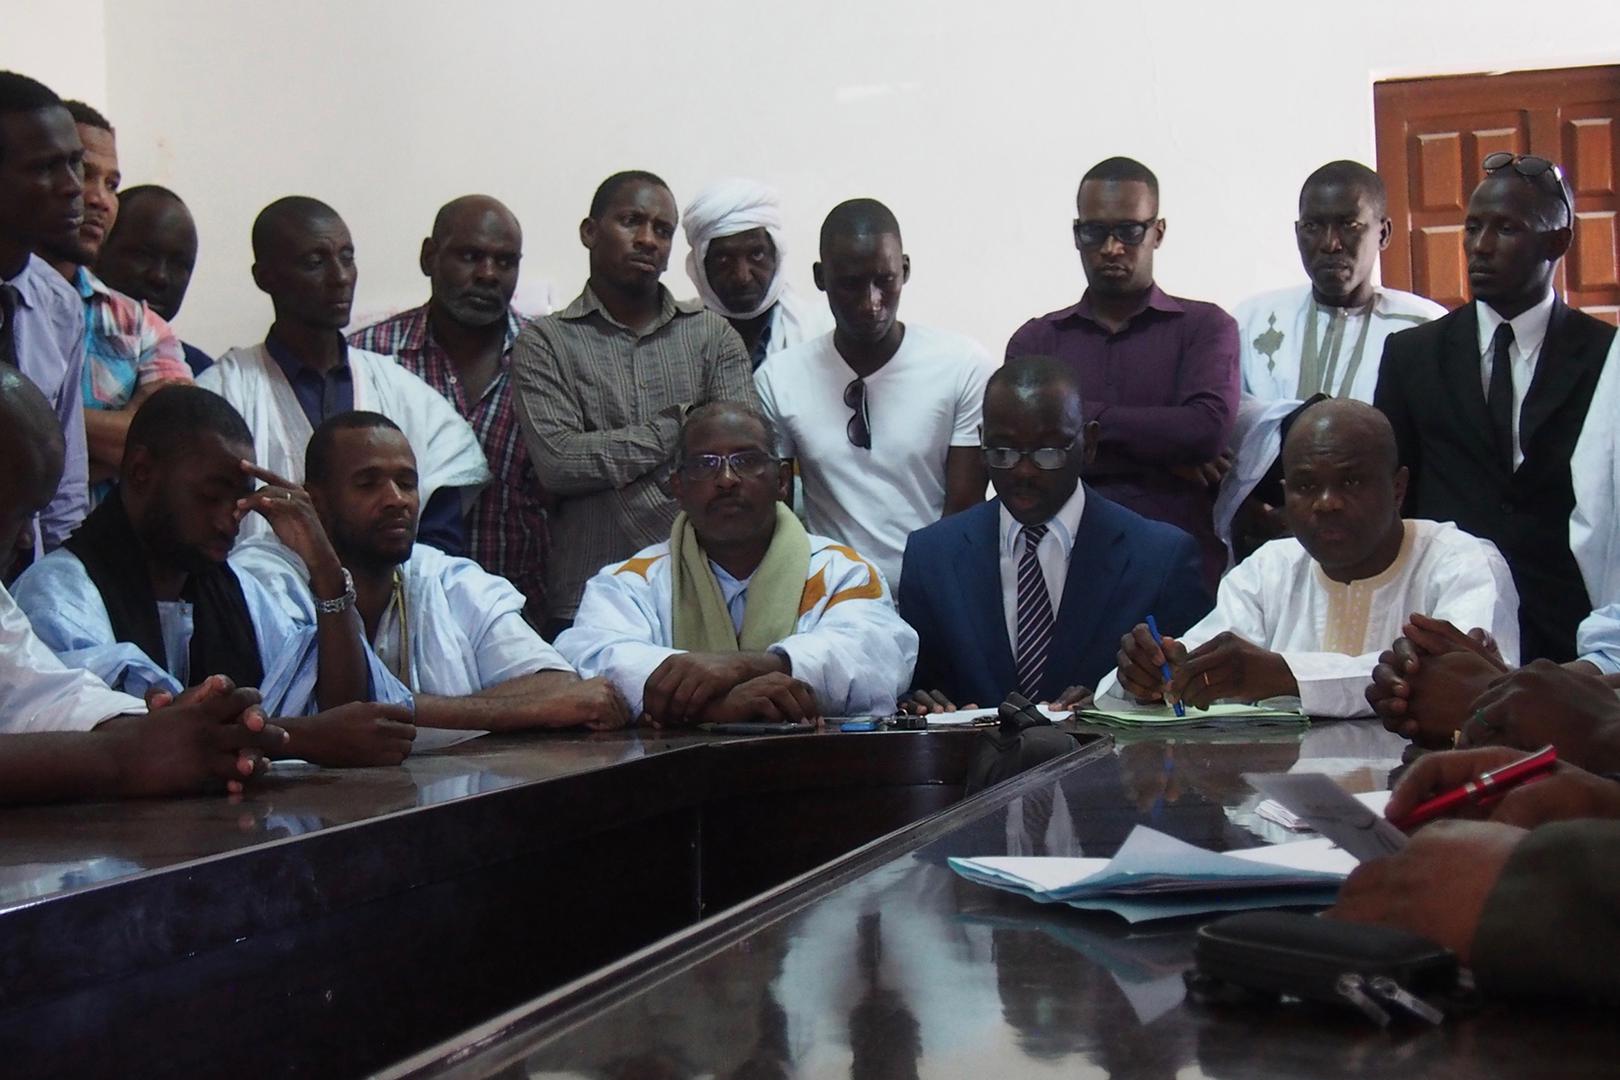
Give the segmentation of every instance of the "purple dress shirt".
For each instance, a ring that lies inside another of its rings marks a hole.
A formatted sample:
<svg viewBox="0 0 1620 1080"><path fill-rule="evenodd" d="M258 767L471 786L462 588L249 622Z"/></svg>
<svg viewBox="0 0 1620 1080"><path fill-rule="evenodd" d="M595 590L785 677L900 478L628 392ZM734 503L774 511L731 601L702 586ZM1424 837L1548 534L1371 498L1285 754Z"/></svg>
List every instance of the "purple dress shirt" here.
<svg viewBox="0 0 1620 1080"><path fill-rule="evenodd" d="M39 257L31 255L19 274L6 282L17 288L21 297L13 328L19 371L36 384L55 410L63 430L66 449L64 471L55 496L35 522L35 558L61 545L88 513L88 457L81 388L85 361L85 306L74 287Z"/></svg>
<svg viewBox="0 0 1620 1080"><path fill-rule="evenodd" d="M1227 449L1240 393L1239 341L1236 322L1217 305L1169 296L1154 285L1120 332L1112 333L1095 320L1088 292L1073 306L1028 321L1010 338L1005 356L1050 355L1069 363L1080 376L1085 420L1100 423L1097 461L1085 469L1085 480L1107 497L1141 514L1183 529L1200 543L1206 578L1212 592L1225 566L1226 553L1212 526L1215 490L1171 474L1169 467L1209 462Z"/></svg>

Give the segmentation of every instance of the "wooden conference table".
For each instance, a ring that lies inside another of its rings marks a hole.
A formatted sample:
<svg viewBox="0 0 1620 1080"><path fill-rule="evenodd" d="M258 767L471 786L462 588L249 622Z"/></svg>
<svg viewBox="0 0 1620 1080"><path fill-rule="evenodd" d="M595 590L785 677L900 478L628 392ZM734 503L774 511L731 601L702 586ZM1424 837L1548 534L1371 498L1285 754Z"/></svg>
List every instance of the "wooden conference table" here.
<svg viewBox="0 0 1620 1080"><path fill-rule="evenodd" d="M285 771L245 797L0 811L0 1076L488 1076L545 1078L1165 1076L1570 1076L1613 1072L1620 1040L1604 1013L1497 1006L1447 1029L1382 1031L1331 1014L1222 1012L1185 1003L1180 983L1195 923L1127 925L1114 917L1045 907L961 881L944 864L948 854L1109 854L1138 822L1214 848L1253 845L1266 830L1241 772L1315 767L1358 789L1383 786L1400 747L1372 725L1342 724L1258 736L1189 734L1116 745L1103 738L965 802L960 790L975 732L939 731L743 739L658 733L483 738L388 770Z"/></svg>

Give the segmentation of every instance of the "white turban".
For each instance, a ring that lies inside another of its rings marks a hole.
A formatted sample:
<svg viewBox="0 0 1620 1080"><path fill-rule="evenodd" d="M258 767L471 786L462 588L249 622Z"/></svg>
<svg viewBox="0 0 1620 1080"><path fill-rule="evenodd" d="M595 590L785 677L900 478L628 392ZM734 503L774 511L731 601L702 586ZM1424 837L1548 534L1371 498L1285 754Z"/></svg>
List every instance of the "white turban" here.
<svg viewBox="0 0 1620 1080"><path fill-rule="evenodd" d="M750 319L763 314L777 302L785 283L784 269L786 262L778 193L773 188L746 178L730 178L713 183L701 191L682 212L683 224L689 247L686 264L688 274L707 308L733 318ZM777 258L777 270L760 304L753 311L741 312L727 309L710 287L704 263L711 240L749 231L764 227L774 244Z"/></svg>

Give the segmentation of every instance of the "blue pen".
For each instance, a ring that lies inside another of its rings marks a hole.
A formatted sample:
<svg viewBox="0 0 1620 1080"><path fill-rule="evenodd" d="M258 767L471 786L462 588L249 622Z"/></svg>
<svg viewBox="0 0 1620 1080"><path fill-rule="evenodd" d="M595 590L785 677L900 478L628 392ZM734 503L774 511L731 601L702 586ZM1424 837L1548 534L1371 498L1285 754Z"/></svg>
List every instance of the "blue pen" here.
<svg viewBox="0 0 1620 1080"><path fill-rule="evenodd" d="M1146 625L1155 644L1163 653L1163 640L1158 629L1154 616L1150 613L1146 618ZM1166 662L1161 665L1161 670L1167 689L1173 678L1173 673L1166 656ZM1178 700L1172 703L1175 716L1180 717L1185 717L1185 709L1182 703Z"/></svg>

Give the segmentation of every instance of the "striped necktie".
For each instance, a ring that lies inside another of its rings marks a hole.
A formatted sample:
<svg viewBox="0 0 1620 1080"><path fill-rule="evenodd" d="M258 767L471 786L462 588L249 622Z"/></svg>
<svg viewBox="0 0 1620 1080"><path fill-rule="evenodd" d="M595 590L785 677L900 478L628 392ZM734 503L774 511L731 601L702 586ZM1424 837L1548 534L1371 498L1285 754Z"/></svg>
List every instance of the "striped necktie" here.
<svg viewBox="0 0 1620 1080"><path fill-rule="evenodd" d="M1017 618L1016 673L1019 692L1031 700L1039 700L1039 688L1046 664L1054 626L1054 616L1046 581L1036 554L1039 543L1048 530L1048 525L1024 526L1021 531L1024 545L1017 576Z"/></svg>

